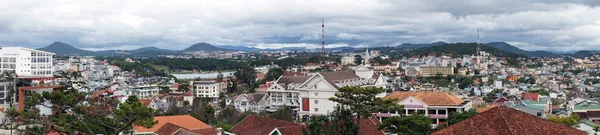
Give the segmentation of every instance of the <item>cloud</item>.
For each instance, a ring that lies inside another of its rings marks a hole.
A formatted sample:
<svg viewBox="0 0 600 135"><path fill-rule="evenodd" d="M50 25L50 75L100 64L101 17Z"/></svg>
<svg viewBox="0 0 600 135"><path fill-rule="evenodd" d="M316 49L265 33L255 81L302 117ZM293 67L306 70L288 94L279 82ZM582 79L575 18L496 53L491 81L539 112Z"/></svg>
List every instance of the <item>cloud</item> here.
<svg viewBox="0 0 600 135"><path fill-rule="evenodd" d="M148 0L130 0L122 2L100 1L55 0L50 1L12 0L0 0L0 42L1 46L21 46L33 48L43 47L55 41L62 41L81 48L99 49L108 48L129 48L147 46L178 50L199 42L205 42L218 45L236 45L262 47L297 46L320 47L321 19L325 19L325 31L326 43L332 46L343 44L349 46L393 46L403 43L423 43L439 41L454 42L476 42L476 28L482 28L482 42L501 41L510 41L523 48L532 49L540 48L557 50L592 49L600 47L598 40L600 36L600 2L587 0L559 0L555 1L539 0L524 1L520 0L493 1L471 0L450 1L438 0L422 0L418 1L406 0L384 1L354 0L336 0L320 1L316 0L266 1L223 0L219 1L170 1Z"/></svg>

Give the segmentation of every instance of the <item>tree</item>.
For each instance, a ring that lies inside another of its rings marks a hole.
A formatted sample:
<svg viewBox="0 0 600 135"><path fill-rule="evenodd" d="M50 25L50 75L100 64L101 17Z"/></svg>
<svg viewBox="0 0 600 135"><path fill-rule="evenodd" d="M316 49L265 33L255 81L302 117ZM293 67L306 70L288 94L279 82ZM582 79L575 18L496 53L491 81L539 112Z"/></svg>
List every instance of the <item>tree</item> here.
<svg viewBox="0 0 600 135"><path fill-rule="evenodd" d="M331 97L329 100L339 103L344 110L346 107L356 114L357 121L357 125L360 125L361 120L360 117L368 118L373 112L381 110L389 110L390 108L394 109L401 108L396 104L394 104L393 100L385 102L383 99L376 96L381 93L385 92L385 89L377 87L359 87L356 86L352 87L344 87L337 90L340 91L334 94L335 97Z"/></svg>
<svg viewBox="0 0 600 135"><path fill-rule="evenodd" d="M284 70L281 68L273 68L269 70L265 75L265 79L268 81L272 81L278 79L282 74L283 76Z"/></svg>
<svg viewBox="0 0 600 135"><path fill-rule="evenodd" d="M31 93L30 98L27 98L25 102L26 109L21 112L20 116L24 124L33 125L28 127L24 130L24 134L44 134L53 131L63 134L73 134L77 133L94 134L107 134L132 133L132 129L134 125L138 125L146 127L151 127L156 123L153 119L154 110L146 107L134 96L131 96L124 102L120 104L118 100L110 98L85 98L85 93L78 91L86 86L85 82L81 81L81 75L77 72L65 72L59 77L64 78L65 82L60 82L61 86L58 91L38 93ZM52 115L42 115L37 107L31 107L36 105L51 108L53 113ZM53 105L48 105L49 102Z"/></svg>
<svg viewBox="0 0 600 135"><path fill-rule="evenodd" d="M553 116L549 116L547 119L551 121L565 125L571 127L577 124L581 120L579 116L580 115L574 114L570 115L572 116L567 117Z"/></svg>
<svg viewBox="0 0 600 135"><path fill-rule="evenodd" d="M362 63L363 59L360 55L356 55L354 56L355 60L354 62L356 65L360 65Z"/></svg>
<svg viewBox="0 0 600 135"><path fill-rule="evenodd" d="M286 121L293 122L293 118L292 114L291 114L289 109L286 108L288 107L284 107L280 108L268 116L271 118L279 119L282 120Z"/></svg>
<svg viewBox="0 0 600 135"><path fill-rule="evenodd" d="M595 131L594 135L597 135L597 132L600 131L600 126L595 125L594 127L593 125L593 130Z"/></svg>
<svg viewBox="0 0 600 135"><path fill-rule="evenodd" d="M236 78L240 80L244 83L248 84L249 86L253 86L255 85L256 77L256 72L253 68L249 67L244 67L244 68L237 70L234 74Z"/></svg>
<svg viewBox="0 0 600 135"><path fill-rule="evenodd" d="M311 118L307 124L309 131L303 130L303 135L357 135L359 132L359 128L358 124L355 124L355 120L353 118L353 111L347 108L343 108L343 107L338 105L332 113L330 119L326 116L315 116L311 117Z"/></svg>
<svg viewBox="0 0 600 135"><path fill-rule="evenodd" d="M237 83L235 79L231 78L227 81L227 89L226 93L231 94L231 93L235 93L237 90Z"/></svg>
<svg viewBox="0 0 600 135"><path fill-rule="evenodd" d="M0 72L0 81L8 81L10 85L7 86L10 86L6 89L6 96L4 100L8 102L9 106L5 111L3 111L4 115L6 119L2 120L2 123L1 123L5 130L6 129L10 129L10 133L12 134L14 129L17 129L18 125L17 120L19 113L16 108L13 107L13 95L15 94L16 88L16 75L14 71L6 70L7 71Z"/></svg>
<svg viewBox="0 0 600 135"><path fill-rule="evenodd" d="M382 129L386 129L391 132L396 133L400 135L426 135L430 132L432 123L431 119L423 115L419 115L413 114L414 115L388 117L387 119L383 120L382 124L377 128Z"/></svg>
<svg viewBox="0 0 600 135"><path fill-rule="evenodd" d="M179 84L178 89L178 91L181 91L185 93L185 92L189 92L190 90L190 85L186 83L181 83L183 84Z"/></svg>
<svg viewBox="0 0 600 135"><path fill-rule="evenodd" d="M457 123L463 120L467 119L476 115L477 113L478 112L474 109L470 109L470 110L462 112L451 112L447 119L448 125L452 125Z"/></svg>
<svg viewBox="0 0 600 135"><path fill-rule="evenodd" d="M217 120L222 123L229 125L234 125L238 122L240 116L242 115L238 115L236 110L234 106L228 106L224 108L223 108L219 114L217 116Z"/></svg>

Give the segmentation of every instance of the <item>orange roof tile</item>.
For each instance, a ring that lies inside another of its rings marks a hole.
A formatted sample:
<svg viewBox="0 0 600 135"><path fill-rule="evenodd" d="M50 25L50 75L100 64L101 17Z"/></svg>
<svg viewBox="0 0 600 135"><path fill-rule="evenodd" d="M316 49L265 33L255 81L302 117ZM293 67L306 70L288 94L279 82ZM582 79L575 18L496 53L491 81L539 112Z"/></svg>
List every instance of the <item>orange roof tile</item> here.
<svg viewBox="0 0 600 135"><path fill-rule="evenodd" d="M456 106L461 104L465 102L465 101L455 96L448 93L442 92L394 92L384 97L384 99L391 99L395 98L399 99L395 102L397 103L409 97L413 97L423 102L428 105L435 106Z"/></svg>
<svg viewBox="0 0 600 135"><path fill-rule="evenodd" d="M151 132L153 133L157 131L166 124L169 123L188 130L195 130L202 129L211 128L210 126L203 122L189 115L177 115L173 116L155 116L154 119L155 120L159 122L156 124L151 128L146 128L142 126L134 126L133 129L137 132Z"/></svg>
<svg viewBox="0 0 600 135"><path fill-rule="evenodd" d="M471 135L494 134L501 134L536 135L561 134L568 135L586 135L587 133L583 131L557 123L517 110L504 106L497 106L475 116L440 130L431 135Z"/></svg>

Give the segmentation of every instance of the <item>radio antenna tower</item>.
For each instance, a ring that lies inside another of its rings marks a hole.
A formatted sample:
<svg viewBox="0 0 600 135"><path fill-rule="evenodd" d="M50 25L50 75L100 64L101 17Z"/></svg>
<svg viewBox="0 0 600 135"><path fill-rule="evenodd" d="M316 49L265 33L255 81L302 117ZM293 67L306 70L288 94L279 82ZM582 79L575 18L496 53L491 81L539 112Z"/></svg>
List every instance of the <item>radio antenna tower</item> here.
<svg viewBox="0 0 600 135"><path fill-rule="evenodd" d="M322 55L321 53L322 56L320 57L325 57L325 52L326 54L325 49L325 42L324 27L324 19L322 19Z"/></svg>
<svg viewBox="0 0 600 135"><path fill-rule="evenodd" d="M481 50L480 49L480 30L478 27L477 32L477 42L476 55L479 55Z"/></svg>

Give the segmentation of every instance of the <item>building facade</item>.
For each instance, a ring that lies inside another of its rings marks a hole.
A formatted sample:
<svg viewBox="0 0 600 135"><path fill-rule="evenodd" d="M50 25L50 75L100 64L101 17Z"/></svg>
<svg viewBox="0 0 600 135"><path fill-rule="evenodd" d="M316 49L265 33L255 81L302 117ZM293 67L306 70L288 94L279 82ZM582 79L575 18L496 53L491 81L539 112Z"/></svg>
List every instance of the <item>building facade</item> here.
<svg viewBox="0 0 600 135"><path fill-rule="evenodd" d="M427 116L433 120L433 126L446 123L449 114L453 112L461 112L466 111L472 108L472 103L468 101L463 100L454 95L449 94L444 92L394 92L384 97L384 99L396 99L397 104L404 106L404 112L380 112L375 115L381 120L385 119L386 117L397 116L401 114L406 115L418 114Z"/></svg>
<svg viewBox="0 0 600 135"><path fill-rule="evenodd" d="M217 98L219 95L219 93L222 88L220 83L212 81L191 81L190 83L192 87L192 91L195 91L196 96L199 97Z"/></svg>
<svg viewBox="0 0 600 135"><path fill-rule="evenodd" d="M52 58L55 54L53 53L21 47L0 47L0 72L7 71L13 71L21 78L30 78L49 77L53 77L53 58Z"/></svg>
<svg viewBox="0 0 600 135"><path fill-rule="evenodd" d="M426 67L420 67L421 73L420 75L424 77L428 77L435 76L439 74L444 75L442 76L449 75L453 75L454 73L454 67L443 67L433 66L430 66Z"/></svg>
<svg viewBox="0 0 600 135"><path fill-rule="evenodd" d="M152 97L159 93L160 89L161 88L157 85L141 85L137 86L129 86L127 91L126 92L127 95L134 95L138 97L139 98L147 98Z"/></svg>

